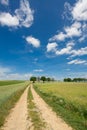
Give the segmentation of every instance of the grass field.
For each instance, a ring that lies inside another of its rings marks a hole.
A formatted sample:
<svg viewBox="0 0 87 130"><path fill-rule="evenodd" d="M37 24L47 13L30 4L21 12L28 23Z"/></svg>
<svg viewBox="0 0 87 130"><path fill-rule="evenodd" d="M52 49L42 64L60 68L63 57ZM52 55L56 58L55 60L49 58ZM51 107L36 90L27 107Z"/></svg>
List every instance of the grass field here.
<svg viewBox="0 0 87 130"><path fill-rule="evenodd" d="M56 82L52 83L36 83L34 86L35 89L46 102L52 107L55 112L63 118L64 118L65 121L71 125L74 129L79 130L87 130L87 83L71 83Z"/></svg>
<svg viewBox="0 0 87 130"><path fill-rule="evenodd" d="M19 80L8 80L6 81L0 81L0 86L8 85L21 83L25 81Z"/></svg>
<svg viewBox="0 0 87 130"><path fill-rule="evenodd" d="M30 82L24 82L16 81L18 82L15 81L3 81L3 85L1 86L0 84L0 126L2 126L4 122L7 115L9 114L10 110L18 100L25 89L29 83ZM11 85L5 85L6 83L9 84ZM2 81L0 81L1 85L2 83ZM13 84L11 83L13 82Z"/></svg>

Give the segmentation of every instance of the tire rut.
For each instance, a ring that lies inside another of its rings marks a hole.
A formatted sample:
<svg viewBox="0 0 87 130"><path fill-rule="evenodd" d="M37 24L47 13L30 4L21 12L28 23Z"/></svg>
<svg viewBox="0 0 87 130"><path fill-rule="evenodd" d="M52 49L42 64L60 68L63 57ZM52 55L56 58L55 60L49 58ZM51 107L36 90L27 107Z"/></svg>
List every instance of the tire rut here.
<svg viewBox="0 0 87 130"><path fill-rule="evenodd" d="M34 101L34 102L39 110L41 114L42 118L43 118L47 125L47 128L44 130L72 130L72 128L67 124L59 117L57 116L55 112L52 111L52 110L44 101L36 92L33 88L32 84L31 86L31 90L33 95Z"/></svg>

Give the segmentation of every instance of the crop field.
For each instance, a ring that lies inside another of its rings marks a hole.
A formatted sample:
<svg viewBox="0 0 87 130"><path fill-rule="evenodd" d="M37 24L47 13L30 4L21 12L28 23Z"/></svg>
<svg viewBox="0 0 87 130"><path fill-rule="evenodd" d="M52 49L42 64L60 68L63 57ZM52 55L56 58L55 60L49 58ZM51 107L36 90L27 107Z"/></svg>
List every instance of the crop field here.
<svg viewBox="0 0 87 130"><path fill-rule="evenodd" d="M0 126L2 126L5 120L5 118L9 113L10 110L14 105L20 97L23 92L29 83L30 82L25 81L27 82L19 81L0 81Z"/></svg>
<svg viewBox="0 0 87 130"><path fill-rule="evenodd" d="M19 80L8 80L6 81L0 81L0 86L8 85L21 83L25 81Z"/></svg>
<svg viewBox="0 0 87 130"><path fill-rule="evenodd" d="M87 83L77 83L71 82L73 83L56 82L52 83L53 82L49 83L36 83L34 86L35 89L38 93L52 108L55 112L59 115L68 123L75 129L78 130L87 130Z"/></svg>
<svg viewBox="0 0 87 130"><path fill-rule="evenodd" d="M55 95L61 98L62 97L69 101L75 102L81 105L86 105L87 107L87 83L46 83L42 84L36 84L40 90L42 90L44 92L49 93L53 95Z"/></svg>

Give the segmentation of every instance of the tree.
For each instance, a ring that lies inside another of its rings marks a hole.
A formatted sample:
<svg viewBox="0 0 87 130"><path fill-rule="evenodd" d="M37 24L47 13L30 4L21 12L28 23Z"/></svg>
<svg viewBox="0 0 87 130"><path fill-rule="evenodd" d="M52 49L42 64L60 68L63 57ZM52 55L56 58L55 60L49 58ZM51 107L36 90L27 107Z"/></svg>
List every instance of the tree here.
<svg viewBox="0 0 87 130"><path fill-rule="evenodd" d="M87 81L87 79L83 78L75 78L74 77L73 82L83 82Z"/></svg>
<svg viewBox="0 0 87 130"><path fill-rule="evenodd" d="M49 81L47 82L51 81L51 78L47 77L49 78L46 78L46 81Z"/></svg>
<svg viewBox="0 0 87 130"><path fill-rule="evenodd" d="M66 78L65 77L64 82L71 82L73 80L70 78Z"/></svg>
<svg viewBox="0 0 87 130"><path fill-rule="evenodd" d="M33 81L34 84L36 80L36 77L32 77L31 76L30 81Z"/></svg>
<svg viewBox="0 0 87 130"><path fill-rule="evenodd" d="M46 77L44 76L42 76L41 79L43 82L43 84L46 80Z"/></svg>

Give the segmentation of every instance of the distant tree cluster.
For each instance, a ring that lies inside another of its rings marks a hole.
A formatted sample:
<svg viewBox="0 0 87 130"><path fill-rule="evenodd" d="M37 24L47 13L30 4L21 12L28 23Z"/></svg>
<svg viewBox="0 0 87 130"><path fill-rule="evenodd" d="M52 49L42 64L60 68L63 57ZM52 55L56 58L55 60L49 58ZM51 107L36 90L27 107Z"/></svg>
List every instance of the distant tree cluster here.
<svg viewBox="0 0 87 130"><path fill-rule="evenodd" d="M43 83L46 81L50 82L51 81L55 81L55 79L53 78L43 76L39 77L34 77L33 75L30 79L30 82L31 80L34 84L36 80L37 81L39 81L37 82L43 81Z"/></svg>
<svg viewBox="0 0 87 130"><path fill-rule="evenodd" d="M69 78L65 78L64 81L65 82L87 82L87 79L83 78L72 78L74 79Z"/></svg>

